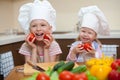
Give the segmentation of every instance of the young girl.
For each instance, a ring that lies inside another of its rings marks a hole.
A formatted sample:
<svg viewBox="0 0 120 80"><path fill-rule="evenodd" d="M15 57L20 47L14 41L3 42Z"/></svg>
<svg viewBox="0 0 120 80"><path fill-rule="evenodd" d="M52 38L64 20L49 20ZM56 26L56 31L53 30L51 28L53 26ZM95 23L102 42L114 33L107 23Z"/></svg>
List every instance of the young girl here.
<svg viewBox="0 0 120 80"><path fill-rule="evenodd" d="M77 39L77 41L76 41L73 43L72 43L69 53L67 57L67 60L78 62L85 62L87 59L97 57L95 58L100 58L102 56L101 45L100 41L97 39L97 35L99 34L104 35L109 35L109 27L106 19L103 13L99 10L97 6L88 6L90 7L81 8L81 10L79 12L79 24L78 24L80 28L79 35Z"/></svg>
<svg viewBox="0 0 120 80"><path fill-rule="evenodd" d="M25 32L25 33L29 33L26 38L25 41L21 47L19 51L19 53L25 55L25 61L31 61L35 63L40 62L52 62L57 60L59 54L63 53L62 52L59 45L54 39L52 35L52 33L55 29L55 22L56 16L56 12L51 5L47 0L41 0L43 1L37 0L36 0L32 3L30 3L23 5L20 9L20 13L18 19L21 25Z"/></svg>

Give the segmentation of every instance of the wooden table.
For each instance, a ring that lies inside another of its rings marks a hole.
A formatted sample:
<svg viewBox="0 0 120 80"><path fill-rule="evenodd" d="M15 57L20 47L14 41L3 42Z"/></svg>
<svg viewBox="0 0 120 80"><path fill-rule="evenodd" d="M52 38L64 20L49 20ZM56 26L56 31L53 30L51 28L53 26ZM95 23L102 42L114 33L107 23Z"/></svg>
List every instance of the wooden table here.
<svg viewBox="0 0 120 80"><path fill-rule="evenodd" d="M21 66L16 66L9 74L5 79L6 80L21 80L22 78L26 78L31 76L34 72L39 72L37 70L33 69L30 65L26 64ZM51 62L49 63L38 63L37 65L46 70L49 68L47 67L51 67L51 68L57 63L59 62ZM20 70L21 68L22 72ZM18 70L19 70L19 71L18 72Z"/></svg>
<svg viewBox="0 0 120 80"><path fill-rule="evenodd" d="M6 80L21 80L22 78L26 78L32 76L29 74L36 72L36 70L35 70L30 66L27 64L23 65L25 66L16 66L9 74L5 79ZM49 68L47 67L51 67L51 68L57 63L59 62L52 62L50 63L41 63L37 64L37 65L46 70ZM15 71L19 69L23 69L25 70L21 72ZM78 64L74 64L76 65L74 67L78 66Z"/></svg>
<svg viewBox="0 0 120 80"><path fill-rule="evenodd" d="M25 66L16 66L9 74L5 79L6 80L22 80L20 79L25 78L30 77L28 76L23 74L25 73L16 71L18 68L23 68Z"/></svg>

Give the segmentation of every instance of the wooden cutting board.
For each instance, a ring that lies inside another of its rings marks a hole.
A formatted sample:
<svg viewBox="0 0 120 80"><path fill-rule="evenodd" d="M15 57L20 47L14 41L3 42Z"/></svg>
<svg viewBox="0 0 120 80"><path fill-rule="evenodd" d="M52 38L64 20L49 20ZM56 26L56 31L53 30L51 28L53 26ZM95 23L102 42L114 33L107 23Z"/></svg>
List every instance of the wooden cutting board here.
<svg viewBox="0 0 120 80"><path fill-rule="evenodd" d="M34 69L29 65L27 63L25 64L24 65L24 75L31 75L36 72L40 72ZM52 67L58 62L51 62L47 63L37 63L37 65L46 70L48 70L49 66L50 68L54 68Z"/></svg>
<svg viewBox="0 0 120 80"><path fill-rule="evenodd" d="M26 63L24 66L24 75L31 75L36 72L40 72L34 69L29 65ZM46 70L48 70L49 66L51 68L53 68L53 66L57 63L59 62L50 62L48 63L37 63L37 65ZM79 65L75 64L75 67Z"/></svg>

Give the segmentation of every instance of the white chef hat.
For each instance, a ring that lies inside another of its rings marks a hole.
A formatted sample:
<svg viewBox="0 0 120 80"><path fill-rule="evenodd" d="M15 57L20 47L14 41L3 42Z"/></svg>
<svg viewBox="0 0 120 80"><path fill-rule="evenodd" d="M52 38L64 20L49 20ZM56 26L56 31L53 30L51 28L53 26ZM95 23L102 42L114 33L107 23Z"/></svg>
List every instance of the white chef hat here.
<svg viewBox="0 0 120 80"><path fill-rule="evenodd" d="M55 10L50 3L46 0L41 1L39 0L34 0L34 2L33 3L29 3L25 4L22 6L21 7L19 11L19 13L18 20L21 26L24 30L25 33L28 33L29 31L30 22L35 19L43 19L47 21L52 27L52 31L55 31L56 27L55 23L56 19L56 11Z"/></svg>
<svg viewBox="0 0 120 80"><path fill-rule="evenodd" d="M85 7L81 8L78 14L79 20L79 27L87 27L93 30L98 34L103 35L109 35L110 33L110 31L108 23L106 18L101 10L96 6L88 6L90 7Z"/></svg>

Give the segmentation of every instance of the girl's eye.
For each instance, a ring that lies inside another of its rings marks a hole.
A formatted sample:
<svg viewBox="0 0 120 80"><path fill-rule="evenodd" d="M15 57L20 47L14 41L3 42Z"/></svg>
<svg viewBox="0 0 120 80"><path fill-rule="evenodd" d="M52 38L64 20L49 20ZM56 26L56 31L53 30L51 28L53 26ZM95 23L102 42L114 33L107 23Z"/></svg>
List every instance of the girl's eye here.
<svg viewBox="0 0 120 80"><path fill-rule="evenodd" d="M88 34L93 35L93 33L92 32L88 32Z"/></svg>
<svg viewBox="0 0 120 80"><path fill-rule="evenodd" d="M32 25L32 27L36 27L36 25Z"/></svg>
<svg viewBox="0 0 120 80"><path fill-rule="evenodd" d="M41 26L45 26L43 23Z"/></svg>
<svg viewBox="0 0 120 80"><path fill-rule="evenodd" d="M81 32L85 33L87 31L82 30Z"/></svg>

